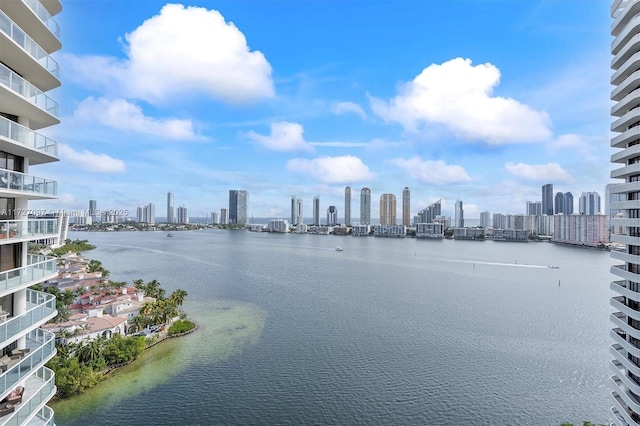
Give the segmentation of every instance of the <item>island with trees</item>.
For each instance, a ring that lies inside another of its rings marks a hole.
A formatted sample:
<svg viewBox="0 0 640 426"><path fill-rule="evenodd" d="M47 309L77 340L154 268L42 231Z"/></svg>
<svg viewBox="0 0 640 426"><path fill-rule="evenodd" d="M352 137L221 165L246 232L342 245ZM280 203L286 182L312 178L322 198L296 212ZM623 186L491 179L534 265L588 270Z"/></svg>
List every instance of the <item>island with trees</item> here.
<svg viewBox="0 0 640 426"><path fill-rule="evenodd" d="M57 316L43 327L55 333L57 353L46 365L56 373L57 398L65 398L81 393L97 384L112 370L132 362L146 349L165 339L189 333L196 329L196 324L188 319L182 307L189 293L181 288L175 290L167 296L167 292L156 279L146 282L139 278L131 283L109 280L110 273L98 260L87 260L80 253L95 248L85 240L66 241L64 246L48 252L58 258L58 277L33 287L56 296ZM43 247L35 246L30 250L42 252Z"/></svg>

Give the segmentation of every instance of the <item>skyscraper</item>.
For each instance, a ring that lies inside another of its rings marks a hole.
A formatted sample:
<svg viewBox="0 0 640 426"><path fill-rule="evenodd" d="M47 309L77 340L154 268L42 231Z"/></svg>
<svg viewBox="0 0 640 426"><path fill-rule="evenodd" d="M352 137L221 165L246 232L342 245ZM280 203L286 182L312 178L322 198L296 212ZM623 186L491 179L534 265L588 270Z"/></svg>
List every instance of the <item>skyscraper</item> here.
<svg viewBox="0 0 640 426"><path fill-rule="evenodd" d="M455 207L455 214L454 227L457 228L463 228L464 226L463 202L460 200L456 200Z"/></svg>
<svg viewBox="0 0 640 426"><path fill-rule="evenodd" d="M621 209L624 213L624 218L613 218L613 226L621 226L622 234L611 236L611 241L623 244L626 248L622 251L612 250L611 257L622 262L610 269L619 279L612 282L609 287L617 294L609 301L615 311L610 317L613 324L611 334L613 341L610 351L615 358L610 365L614 372L612 378L615 389L612 393L613 406L611 410L617 424L640 424L640 388L638 384L640 375L640 279L640 191L638 186L639 174L636 167L639 159L638 148L640 141L638 106L640 102L637 56L640 51L640 45L637 41L640 36L640 27L638 23L638 1L614 0L611 11L613 20L610 32L615 38L611 45L613 74L610 82L614 87L610 96L614 104L611 109L613 121L610 129L615 133L610 145L617 150L610 158L616 168L611 173L611 178L620 179L622 183L610 189L612 194L622 194L625 201L610 204L612 209Z"/></svg>
<svg viewBox="0 0 640 426"><path fill-rule="evenodd" d="M560 192L557 192L554 198L554 214L564 214L565 204L565 197L564 193Z"/></svg>
<svg viewBox="0 0 640 426"><path fill-rule="evenodd" d="M569 215L573 214L574 210L574 200L573 196L571 192L566 192L564 195L564 213L565 215Z"/></svg>
<svg viewBox="0 0 640 426"><path fill-rule="evenodd" d="M541 201L531 202L533 201L526 201L526 214L529 215L535 215L537 216L542 215L542 205ZM495 223L493 224L494 228L495 228Z"/></svg>
<svg viewBox="0 0 640 426"><path fill-rule="evenodd" d="M542 186L542 215L554 215L553 203L554 199L553 198L553 184L547 184Z"/></svg>
<svg viewBox="0 0 640 426"><path fill-rule="evenodd" d="M245 190L229 190L229 223L234 224L241 224L243 225L247 223L248 201L248 192Z"/></svg>
<svg viewBox="0 0 640 426"><path fill-rule="evenodd" d="M336 226L338 223L338 211L336 207L334 206L330 206L327 210L327 225L330 226Z"/></svg>
<svg viewBox="0 0 640 426"><path fill-rule="evenodd" d="M490 212L488 211L484 211L480 213L480 227L486 228L490 226Z"/></svg>
<svg viewBox="0 0 640 426"><path fill-rule="evenodd" d="M176 219L176 223L183 224L189 224L188 211L187 207L180 205L177 209ZM240 222L236 222L234 223L238 223Z"/></svg>
<svg viewBox="0 0 640 426"><path fill-rule="evenodd" d="M344 218L345 222L345 226L350 226L351 224L351 190L350 186L346 186L348 187L345 187L345 214Z"/></svg>
<svg viewBox="0 0 640 426"><path fill-rule="evenodd" d="M316 226L320 225L320 201L319 196L314 196L313 201L313 225L317 225Z"/></svg>
<svg viewBox="0 0 640 426"><path fill-rule="evenodd" d="M601 210L601 200L599 194L596 192L583 192L579 199L579 213L585 215L591 215L600 214Z"/></svg>
<svg viewBox="0 0 640 426"><path fill-rule="evenodd" d="M228 209L226 208L221 208L220 211L220 224L225 225L229 224L229 216Z"/></svg>
<svg viewBox="0 0 640 426"><path fill-rule="evenodd" d="M410 226L411 222L410 215L410 191L408 187L403 188L403 196L402 201L403 199L402 212L402 225L406 226Z"/></svg>
<svg viewBox="0 0 640 426"><path fill-rule="evenodd" d="M441 215L441 200L436 201L438 202L433 203L422 210L418 214L418 219L420 223L434 223L436 218Z"/></svg>
<svg viewBox="0 0 640 426"><path fill-rule="evenodd" d="M6 211L1 215L7 226L19 230L15 235L8 233L0 241L0 271L3 277L0 298L3 320L0 324L0 350L4 356L22 349L22 357L15 362L4 366L0 382L0 400L19 387L23 388L21 403L15 404L11 413L4 412L0 424L31 424L54 425L54 413L46 404L56 393L54 372L44 365L56 354L55 334L38 328L56 316L55 296L29 288L57 276L57 258L28 253L29 242L58 238L57 219L33 219L26 214L30 200L48 200L57 198L57 182L34 176L31 168L58 161L58 143L36 131L59 124L59 105L49 96L51 90L60 86L59 66L50 55L61 48L58 24L53 17L62 10L60 0L34 1L0 1L0 155L3 160L0 166L0 171L6 179L0 181L0 203ZM90 202L91 215L97 215L97 205Z"/></svg>
<svg viewBox="0 0 640 426"><path fill-rule="evenodd" d="M299 198L296 198L294 205L294 217L293 215L294 221L291 223L294 225L299 225L303 224L303 200Z"/></svg>
<svg viewBox="0 0 640 426"><path fill-rule="evenodd" d="M380 197L380 225L396 225L396 198L394 194L382 194Z"/></svg>
<svg viewBox="0 0 640 426"><path fill-rule="evenodd" d="M168 191L167 196L167 223L174 223L174 206L173 193Z"/></svg>
<svg viewBox="0 0 640 426"><path fill-rule="evenodd" d="M97 200L89 200L89 215L91 218L93 224L97 223L99 221L100 215L97 209Z"/></svg>
<svg viewBox="0 0 640 426"><path fill-rule="evenodd" d="M360 200L360 224L365 225L371 225L371 192L369 188L365 187L361 189Z"/></svg>

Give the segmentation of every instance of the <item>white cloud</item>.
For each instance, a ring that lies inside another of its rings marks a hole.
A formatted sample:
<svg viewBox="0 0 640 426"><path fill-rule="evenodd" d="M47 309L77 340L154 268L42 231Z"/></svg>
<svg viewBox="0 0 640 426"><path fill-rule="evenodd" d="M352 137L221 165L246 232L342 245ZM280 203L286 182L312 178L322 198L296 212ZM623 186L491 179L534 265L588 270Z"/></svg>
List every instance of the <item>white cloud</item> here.
<svg viewBox="0 0 640 426"><path fill-rule="evenodd" d="M232 23L228 23L218 11L197 7L188 7L178 4L166 4L159 14L148 19L132 32L125 35L124 49L128 59L120 60L109 57L93 56L81 57L65 56L68 63L64 69L71 69L73 78L82 83L86 81L94 87L101 84L108 90L121 96L138 98L153 103L174 102L187 95L207 95L231 103L247 103L274 96L275 92L270 65L261 52L249 50L244 34Z"/></svg>
<svg viewBox="0 0 640 426"><path fill-rule="evenodd" d="M363 120L365 120L367 116L365 112L361 106L355 103L351 102L340 102L335 105L333 111L338 115L350 113L355 114Z"/></svg>
<svg viewBox="0 0 640 426"><path fill-rule="evenodd" d="M304 130L302 125L297 123L283 122L271 123L271 133L267 136L259 134L253 131L250 131L244 134L246 137L270 150L279 151L293 151L297 150L308 151L312 151L315 149L306 142L303 137Z"/></svg>
<svg viewBox="0 0 640 426"><path fill-rule="evenodd" d="M325 156L309 160L297 158L289 160L286 165L286 169L290 172L297 174L308 176L318 181L325 183L344 183L365 181L373 179L374 175L360 158L348 155L344 156L331 157Z"/></svg>
<svg viewBox="0 0 640 426"><path fill-rule="evenodd" d="M117 173L126 171L125 163L121 160L113 158L106 154L98 154L85 150L81 152L76 151L68 145L59 144L59 153L61 158L66 162L82 169L93 172Z"/></svg>
<svg viewBox="0 0 640 426"><path fill-rule="evenodd" d="M419 155L408 159L397 158L391 160L391 163L403 169L414 179L421 182L439 184L471 181L471 177L467 173L464 168L458 165L447 165L443 160L431 161L422 161Z"/></svg>
<svg viewBox="0 0 640 426"><path fill-rule="evenodd" d="M573 179L559 164L555 163L542 164L538 165L533 165L521 163L515 164L510 162L505 165L506 170L513 175L523 179L537 181L556 181L569 183L573 181Z"/></svg>
<svg viewBox="0 0 640 426"><path fill-rule="evenodd" d="M494 88L498 85L500 78L500 70L490 63L473 66L470 59L456 58L442 64L433 64L426 68L413 80L400 86L398 95L389 102L370 96L371 105L374 112L386 121L399 123L408 131L418 131L431 125L442 125L459 137L472 140L481 140L493 145L542 141L548 141L552 136L550 119L544 111L537 111L511 98L492 96Z"/></svg>
<svg viewBox="0 0 640 426"><path fill-rule="evenodd" d="M157 119L145 116L141 108L134 104L122 99L111 100L103 98L97 99L90 97L80 103L74 114L74 118L89 122L96 122L105 126L125 131L151 135L165 139L180 140L190 140L196 138L191 120L173 119Z"/></svg>

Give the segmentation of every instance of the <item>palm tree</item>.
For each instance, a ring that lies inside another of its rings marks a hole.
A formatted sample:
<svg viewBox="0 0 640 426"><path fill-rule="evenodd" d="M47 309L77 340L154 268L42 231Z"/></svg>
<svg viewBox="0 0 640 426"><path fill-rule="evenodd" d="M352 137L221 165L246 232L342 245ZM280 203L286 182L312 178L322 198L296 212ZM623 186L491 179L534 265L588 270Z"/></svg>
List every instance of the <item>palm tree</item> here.
<svg viewBox="0 0 640 426"><path fill-rule="evenodd" d="M186 290L178 289L171 293L170 300L178 307L182 306L183 302L185 301L188 294Z"/></svg>
<svg viewBox="0 0 640 426"><path fill-rule="evenodd" d="M132 333L138 332L143 330L146 326L146 320L142 315L138 315L129 321L129 332Z"/></svg>
<svg viewBox="0 0 640 426"><path fill-rule="evenodd" d="M79 361L85 364L88 364L94 361L100 357L104 348L105 344L105 339L101 337L92 340L80 347L78 354Z"/></svg>

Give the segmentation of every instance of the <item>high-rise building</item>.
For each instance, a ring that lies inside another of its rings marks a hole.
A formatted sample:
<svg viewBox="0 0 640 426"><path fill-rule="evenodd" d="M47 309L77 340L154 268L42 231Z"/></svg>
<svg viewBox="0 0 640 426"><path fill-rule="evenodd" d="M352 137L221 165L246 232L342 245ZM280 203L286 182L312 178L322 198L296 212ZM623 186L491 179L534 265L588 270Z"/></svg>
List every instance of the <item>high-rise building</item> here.
<svg viewBox="0 0 640 426"><path fill-rule="evenodd" d="M0 1L0 159L0 202L3 212L1 216L4 228L17 230L16 234L8 233L0 241L0 271L4 280L0 292L0 310L3 318L0 324L0 353L4 356L20 351L21 356L3 367L0 382L0 401L19 387L23 388L21 403L13 405L13 411L0 418L2 424L34 424L51 425L55 424L53 411L45 405L56 393L54 372L44 366L56 353L54 333L38 328L57 315L55 297L51 294L33 290L29 287L57 276L57 258L29 253L28 248L29 242L58 238L57 219L32 219L27 214L29 200L42 200L55 199L57 195L57 182L30 174L33 167L58 161L58 143L38 131L60 123L58 104L47 94L60 85L59 66L50 55L61 48L58 23L52 18L63 9L59 0ZM96 206L90 202L91 215L99 215Z"/></svg>
<svg viewBox="0 0 640 426"><path fill-rule="evenodd" d="M149 203L149 204L143 207L143 222L147 223L148 224L155 224L155 207L154 203Z"/></svg>
<svg viewBox="0 0 640 426"><path fill-rule="evenodd" d="M248 201L248 192L245 190L229 190L229 223L234 224L241 224L243 225L247 223Z"/></svg>
<svg viewBox="0 0 640 426"><path fill-rule="evenodd" d="M583 192L579 199L579 214L588 215L595 215L600 214L601 210L601 200L599 194L596 192Z"/></svg>
<svg viewBox="0 0 640 426"><path fill-rule="evenodd" d="M177 208L176 215L176 223L181 224L188 224L189 222L188 211L187 207L181 205Z"/></svg>
<svg viewBox="0 0 640 426"><path fill-rule="evenodd" d="M553 200L554 202L553 195L553 184L546 184L542 186L542 215L554 215Z"/></svg>
<svg viewBox="0 0 640 426"><path fill-rule="evenodd" d="M221 208L220 213L220 224L225 225L229 224L229 218L228 209L226 208Z"/></svg>
<svg viewBox="0 0 640 426"><path fill-rule="evenodd" d="M567 215L572 215L574 212L574 200L573 196L571 192L566 192L564 195L564 214Z"/></svg>
<svg viewBox="0 0 640 426"><path fill-rule="evenodd" d="M490 213L489 211L485 211L480 213L480 227L486 228L490 226Z"/></svg>
<svg viewBox="0 0 640 426"><path fill-rule="evenodd" d="M292 196L291 201L291 219L290 221L291 225L298 225L303 224L303 203L302 199L295 197L297 196Z"/></svg>
<svg viewBox="0 0 640 426"><path fill-rule="evenodd" d="M330 226L336 226L338 223L338 211L336 207L334 206L330 206L327 210L327 225Z"/></svg>
<svg viewBox="0 0 640 426"><path fill-rule="evenodd" d="M350 226L351 224L351 188L352 187L349 186L345 187L345 217L344 215L345 226Z"/></svg>
<svg viewBox="0 0 640 426"><path fill-rule="evenodd" d="M93 224L97 223L100 219L100 214L97 208L97 200L89 200L89 215L91 218Z"/></svg>
<svg viewBox="0 0 640 426"><path fill-rule="evenodd" d="M418 213L418 223L434 223L436 218L442 214L441 207L441 200L439 200L425 208Z"/></svg>
<svg viewBox="0 0 640 426"><path fill-rule="evenodd" d="M211 212L211 224L218 224L218 213L216 212Z"/></svg>
<svg viewBox="0 0 640 426"><path fill-rule="evenodd" d="M410 217L410 191L408 187L403 188L403 196L402 201L403 199L402 212L402 225L406 226L410 226L411 222Z"/></svg>
<svg viewBox="0 0 640 426"><path fill-rule="evenodd" d="M313 201L313 225L319 226L320 224L320 201L319 196L314 196Z"/></svg>
<svg viewBox="0 0 640 426"><path fill-rule="evenodd" d="M542 215L542 202L540 201L533 202L531 201L526 201L526 214L529 215ZM495 227L495 222L494 224L494 229Z"/></svg>
<svg viewBox="0 0 640 426"><path fill-rule="evenodd" d="M612 204L616 203L620 201L624 201L623 194L613 192L614 188L620 185L620 183L615 184L607 184L605 188L605 199L604 214L608 217L609 229L612 230L613 228L612 220L621 210L611 208Z"/></svg>
<svg viewBox="0 0 640 426"><path fill-rule="evenodd" d="M564 193L560 192L557 192L554 199L554 214L564 214L565 206L565 197Z"/></svg>
<svg viewBox="0 0 640 426"><path fill-rule="evenodd" d="M380 197L380 225L385 226L392 225L396 225L396 198L394 194L382 194Z"/></svg>
<svg viewBox="0 0 640 426"><path fill-rule="evenodd" d="M463 202L460 200L456 200L455 207L455 214L454 227L457 228L463 228L464 226L464 221Z"/></svg>
<svg viewBox="0 0 640 426"><path fill-rule="evenodd" d="M624 244L625 250L611 250L611 257L622 262L610 269L619 278L609 285L616 294L610 302L615 311L610 316L613 326L611 334L613 341L610 351L615 357L610 366L613 370L612 380L614 385L612 413L617 424L640 424L640 346L640 216L640 190L637 183L640 178L638 170L640 135L640 96L637 57L640 53L638 15L640 1L614 0L611 10L612 19L611 32L614 38L611 46L613 74L611 78L612 90L611 99L614 103L611 109L613 122L610 129L614 132L610 145L617 150L610 156L615 168L611 173L611 178L621 180L620 184L611 188L611 194L620 194L625 201L611 202L611 208L625 212L621 218L613 217L613 226L621 226L621 235L611 235L611 241Z"/></svg>
<svg viewBox="0 0 640 426"><path fill-rule="evenodd" d="M167 223L174 223L174 206L173 193L168 191L167 196Z"/></svg>
<svg viewBox="0 0 640 426"><path fill-rule="evenodd" d="M360 225L371 225L371 192L369 188L365 187L361 189L360 200Z"/></svg>

